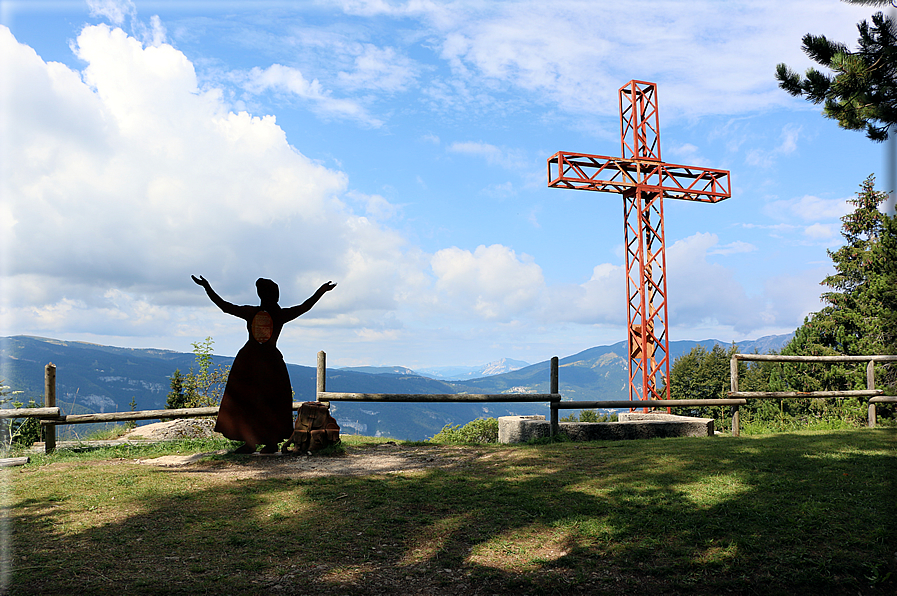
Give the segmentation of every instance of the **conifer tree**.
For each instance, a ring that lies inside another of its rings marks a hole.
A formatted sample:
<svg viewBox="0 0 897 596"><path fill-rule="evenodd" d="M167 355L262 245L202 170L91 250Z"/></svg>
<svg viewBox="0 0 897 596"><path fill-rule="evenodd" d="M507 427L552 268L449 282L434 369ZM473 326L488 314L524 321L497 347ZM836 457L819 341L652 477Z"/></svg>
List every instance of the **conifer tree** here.
<svg viewBox="0 0 897 596"><path fill-rule="evenodd" d="M829 75L814 68L808 69L803 78L783 63L777 65L776 76L782 89L796 96L804 96L811 102L824 104L823 115L836 120L842 128L853 130L866 130L867 137L876 141L885 141L897 119L897 29L891 18L879 12L871 16L871 25L866 19L858 24L859 37L857 50L852 51L843 43L830 40L823 35L806 34L802 39L804 52L818 64L833 72ZM856 4L887 5L889 0L844 0Z"/></svg>
<svg viewBox="0 0 897 596"><path fill-rule="evenodd" d="M897 354L897 215L883 218L876 262L880 267L880 278L879 283L882 312L881 320L883 353L890 354ZM879 384L889 389L888 394L893 395L897 394L897 365L885 368L885 374L880 377Z"/></svg>
<svg viewBox="0 0 897 596"><path fill-rule="evenodd" d="M820 283L831 289L820 296L827 306L806 318L804 324L795 331L795 336L781 352L787 355L858 355L881 354L885 352L883 325L887 314L883 299L888 286L883 271L881 240L886 217L878 208L888 197L887 193L874 190L874 176L870 175L863 183L855 198L848 200L856 209L842 218L842 235L847 243L836 251L828 251L836 271ZM859 367L846 365L800 364L786 367L786 378L791 389L799 391L865 389L865 373Z"/></svg>
<svg viewBox="0 0 897 596"><path fill-rule="evenodd" d="M187 407L188 396L187 395L187 380L182 374L179 369L176 369L170 378L170 391L167 396L166 409L178 409Z"/></svg>

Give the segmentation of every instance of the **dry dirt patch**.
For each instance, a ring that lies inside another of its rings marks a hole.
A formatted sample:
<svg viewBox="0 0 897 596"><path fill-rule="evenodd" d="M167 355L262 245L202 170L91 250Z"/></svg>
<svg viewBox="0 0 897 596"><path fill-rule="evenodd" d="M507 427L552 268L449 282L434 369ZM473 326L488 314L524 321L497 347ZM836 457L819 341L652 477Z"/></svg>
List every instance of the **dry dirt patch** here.
<svg viewBox="0 0 897 596"><path fill-rule="evenodd" d="M407 473L436 468L453 468L462 467L484 458L493 458L496 453L485 453L476 447L420 446L402 446L392 442L374 446L348 447L346 454L331 456L298 456L277 454L244 456L230 455L225 451L160 457L135 461L140 464L176 468L181 471L209 475L219 475L234 478L261 478L340 476Z"/></svg>
<svg viewBox="0 0 897 596"><path fill-rule="evenodd" d="M347 445L345 454L332 456L300 456L279 454L242 456L223 451L167 456L136 460L138 464L177 469L182 472L210 474L239 478L305 477L387 474L413 472L435 468L455 468L470 465L475 461L488 460L492 465L517 457L517 450L501 450L485 449L474 446L418 445L408 446L388 442L376 445ZM156 441L217 436L213 429L215 420L201 419L180 419L141 426L120 437L124 441Z"/></svg>

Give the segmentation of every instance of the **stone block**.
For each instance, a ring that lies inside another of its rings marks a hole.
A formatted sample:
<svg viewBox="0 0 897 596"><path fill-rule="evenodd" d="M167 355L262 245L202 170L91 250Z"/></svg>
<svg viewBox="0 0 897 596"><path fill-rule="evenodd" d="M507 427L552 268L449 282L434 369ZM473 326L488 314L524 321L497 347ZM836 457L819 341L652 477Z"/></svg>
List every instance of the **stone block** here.
<svg viewBox="0 0 897 596"><path fill-rule="evenodd" d="M574 441L621 440L691 436L714 436L714 419L678 416L662 413L620 413L620 422L587 423L581 422L560 422L558 431ZM546 421L544 416L511 416L499 418L499 443L520 443L550 435L550 422Z"/></svg>
<svg viewBox="0 0 897 596"><path fill-rule="evenodd" d="M506 444L517 443L523 443L535 439L550 436L550 422L546 420L544 415L531 415L529 416L508 416L498 417L499 425L498 442Z"/></svg>

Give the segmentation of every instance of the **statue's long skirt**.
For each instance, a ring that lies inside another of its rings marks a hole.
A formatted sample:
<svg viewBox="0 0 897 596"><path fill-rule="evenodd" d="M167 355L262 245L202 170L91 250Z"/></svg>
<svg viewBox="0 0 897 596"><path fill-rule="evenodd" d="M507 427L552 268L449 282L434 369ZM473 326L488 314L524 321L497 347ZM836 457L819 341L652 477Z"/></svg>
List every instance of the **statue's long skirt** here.
<svg viewBox="0 0 897 596"><path fill-rule="evenodd" d="M275 444L290 437L293 431L292 392L288 371L281 353L275 346L259 343L250 339L237 354L230 371L218 415L215 429L229 439L244 441L249 444Z"/></svg>

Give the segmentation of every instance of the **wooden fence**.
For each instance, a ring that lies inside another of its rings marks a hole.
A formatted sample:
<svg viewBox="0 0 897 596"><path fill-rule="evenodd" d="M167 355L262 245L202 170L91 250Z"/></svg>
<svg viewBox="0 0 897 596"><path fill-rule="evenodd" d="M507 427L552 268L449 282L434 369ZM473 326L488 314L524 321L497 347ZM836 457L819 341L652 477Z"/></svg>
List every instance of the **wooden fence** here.
<svg viewBox="0 0 897 596"><path fill-rule="evenodd" d="M317 401L327 404L332 401L393 402L417 402L428 403L451 402L463 403L478 402L551 402L551 435L556 434L558 426L557 410L554 406L562 401L558 389L558 357L553 357L550 362L550 378L549 382L550 392L546 394L528 393L473 394L382 394L326 392L326 353L322 351L317 354L316 395Z"/></svg>
<svg viewBox="0 0 897 596"><path fill-rule="evenodd" d="M897 403L897 396L883 396L883 390L875 389L874 362L897 362L897 356L881 355L859 356L791 356L748 354L734 354L730 362L731 388L726 399L635 400L607 401L563 401L559 392L558 357L553 357L550 362L549 393L453 394L385 394L326 392L326 354L322 351L317 354L316 400L327 405L332 401L426 403L449 402L465 403L478 402L548 402L550 406L551 435L558 433L558 411L564 409L633 409L637 408L730 406L732 415L732 435L740 436L739 407L747 404L748 399L869 397L868 425L873 428L876 423L876 403ZM823 362L866 362L867 389L850 391L780 392L743 392L738 389L738 361ZM35 408L0 409L0 419L29 417L39 419L44 432L45 451L50 454L56 447L55 427L59 425L212 416L217 416L218 407L171 409L72 415L64 415L56 405L56 366L51 363L45 366L45 407ZM292 402L293 411L298 410L302 402Z"/></svg>
<svg viewBox="0 0 897 596"><path fill-rule="evenodd" d="M747 354L734 354L730 361L730 390L727 395L731 398L754 399L824 398L869 397L868 412L868 427L874 427L876 423L876 403L897 403L897 396L883 396L884 390L875 389L875 374L874 367L876 362L897 362L897 355L829 356L799 356ZM866 390L797 392L793 391L779 392L755 392L739 391L738 361L800 362L805 363L815 362L822 363L866 363ZM737 432L739 412L737 404L732 411L732 422L733 434L737 436Z"/></svg>

